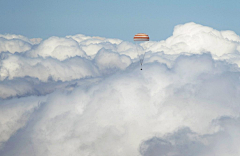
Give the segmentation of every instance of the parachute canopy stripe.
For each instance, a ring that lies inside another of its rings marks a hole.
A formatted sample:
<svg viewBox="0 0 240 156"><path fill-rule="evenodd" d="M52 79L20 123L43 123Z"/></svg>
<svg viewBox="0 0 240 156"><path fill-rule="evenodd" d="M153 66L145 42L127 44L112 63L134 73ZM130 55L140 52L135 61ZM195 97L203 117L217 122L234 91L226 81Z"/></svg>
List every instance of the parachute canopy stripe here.
<svg viewBox="0 0 240 156"><path fill-rule="evenodd" d="M139 33L134 36L134 41L149 41L149 36L147 34L143 33Z"/></svg>

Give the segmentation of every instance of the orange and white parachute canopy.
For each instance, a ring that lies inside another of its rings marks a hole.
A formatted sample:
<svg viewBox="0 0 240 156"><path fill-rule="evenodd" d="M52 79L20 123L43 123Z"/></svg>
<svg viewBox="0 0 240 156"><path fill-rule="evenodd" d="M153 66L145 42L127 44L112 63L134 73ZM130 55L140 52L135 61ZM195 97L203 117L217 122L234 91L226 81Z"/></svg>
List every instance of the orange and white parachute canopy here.
<svg viewBox="0 0 240 156"><path fill-rule="evenodd" d="M139 33L134 36L134 41L149 41L149 36L147 34L143 33Z"/></svg>

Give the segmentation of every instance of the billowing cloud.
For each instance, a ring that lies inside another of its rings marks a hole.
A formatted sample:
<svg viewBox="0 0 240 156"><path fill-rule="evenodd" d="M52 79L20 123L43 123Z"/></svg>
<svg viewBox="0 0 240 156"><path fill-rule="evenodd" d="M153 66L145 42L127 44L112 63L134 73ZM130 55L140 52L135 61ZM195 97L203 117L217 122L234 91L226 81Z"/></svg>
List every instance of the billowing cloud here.
<svg viewBox="0 0 240 156"><path fill-rule="evenodd" d="M42 39L40 38L36 38L28 39L28 38L21 35L8 34L4 35L0 34L0 53L3 52L8 52L12 53L19 52L24 52L31 49L32 47L32 45L38 44L40 43Z"/></svg>
<svg viewBox="0 0 240 156"><path fill-rule="evenodd" d="M20 35L10 34L6 34L4 35L0 34L0 37L3 38L7 39L8 40L17 39L27 42L31 43L31 39L28 39L27 37Z"/></svg>
<svg viewBox="0 0 240 156"><path fill-rule="evenodd" d="M122 70L128 67L132 62L129 56L123 55L118 54L120 53L113 52L109 50L103 49L101 49L97 54L94 60L100 70L104 73L112 73L117 70L121 69Z"/></svg>
<svg viewBox="0 0 240 156"><path fill-rule="evenodd" d="M188 128L182 128L173 133L169 133L163 136L164 137L159 137L155 136L141 143L139 150L142 156L148 156L168 155L185 156L203 156L218 155L222 156L233 155L238 155L240 151L238 147L235 145L239 143L239 128L240 121L239 123L239 118L223 117L214 121L222 129L217 132L213 134L201 135L193 132Z"/></svg>
<svg viewBox="0 0 240 156"><path fill-rule="evenodd" d="M8 52L12 53L19 52L23 52L31 49L32 45L30 43L20 39L5 39L7 38L0 37L0 52Z"/></svg>
<svg viewBox="0 0 240 156"><path fill-rule="evenodd" d="M37 78L40 80L45 82L49 80L49 79L53 79L55 81L66 81L88 77L93 77L98 76L98 71L96 67L88 60L84 58L78 57L71 58L63 61L59 61L59 60L53 58L49 58L45 59L41 57L37 58L34 58L24 57L20 55L12 55L8 53L6 53L1 61L0 76L1 80L19 78L28 76L30 77Z"/></svg>
<svg viewBox="0 0 240 156"><path fill-rule="evenodd" d="M240 86L239 53L240 37L231 31L218 31L212 28L193 23L176 26L172 36L165 40L157 42L148 42L141 45L146 51L143 67L141 71L135 44L117 39L79 35L61 37L51 37L35 44L29 39L21 37L17 39L30 45L26 50L16 51L3 50L0 57L0 133L0 156L57 155L110 156L114 155L119 156L154 156L158 155L185 156L208 156L212 155L225 156L239 156L240 125L239 118L240 113L239 96ZM14 37L1 37L5 40L15 40ZM12 49L17 49L18 45L14 45Z"/></svg>
<svg viewBox="0 0 240 156"><path fill-rule="evenodd" d="M15 132L26 125L31 116L31 115L34 111L39 106L41 101L47 97L27 97L29 98L13 99L6 101L1 100L1 102L0 107L1 105L0 114L0 141L0 147L2 148L4 147L3 143L9 139Z"/></svg>
<svg viewBox="0 0 240 156"><path fill-rule="evenodd" d="M72 39L55 37L51 37L42 42L37 46L32 49L26 53L27 56L32 57L36 57L41 56L44 58L49 57L56 58L60 60L64 60L75 56L79 56L84 57L86 56L84 51L81 49L76 41Z"/></svg>
<svg viewBox="0 0 240 156"><path fill-rule="evenodd" d="M240 38L237 34L232 31L226 30L228 31L219 31L209 27L200 25L192 22L183 25L179 25L174 28L174 31L172 36L167 39L166 40L154 43L149 43L152 44L152 45L146 49L153 51L163 51L168 54L175 54L185 52L198 54L204 52L210 52L215 56L220 56L231 53L240 52L239 50L240 44Z"/></svg>

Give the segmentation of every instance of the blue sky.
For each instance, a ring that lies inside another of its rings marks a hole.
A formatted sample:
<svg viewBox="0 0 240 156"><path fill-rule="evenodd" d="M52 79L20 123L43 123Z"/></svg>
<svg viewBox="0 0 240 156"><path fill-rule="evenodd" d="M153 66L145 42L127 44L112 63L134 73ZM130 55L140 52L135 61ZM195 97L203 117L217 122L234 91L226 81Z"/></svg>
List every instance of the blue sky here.
<svg viewBox="0 0 240 156"><path fill-rule="evenodd" d="M80 34L78 33L93 36L98 36L123 39L124 40L131 41L134 35L141 32L149 34L151 40L161 40L171 36L174 26L189 22L193 22L212 27L218 30L234 30L239 36L240 32L240 22L239 18L240 12L240 0L230 0L226 1L220 0L203 0L199 1L189 0L178 1L168 0L153 0L149 1L139 0L122 0L106 1L100 0L96 1L90 0L86 1L80 0L43 0L39 1L35 0L0 0L0 33L4 34L8 33L13 34L20 34L32 38L39 37L45 39L51 36L62 36Z"/></svg>

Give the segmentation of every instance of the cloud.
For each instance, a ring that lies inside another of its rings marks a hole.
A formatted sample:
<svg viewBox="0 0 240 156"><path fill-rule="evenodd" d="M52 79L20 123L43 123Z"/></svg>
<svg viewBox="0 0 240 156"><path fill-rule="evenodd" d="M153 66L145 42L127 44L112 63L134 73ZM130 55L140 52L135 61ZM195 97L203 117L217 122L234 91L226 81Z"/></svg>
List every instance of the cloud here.
<svg viewBox="0 0 240 156"><path fill-rule="evenodd" d="M116 52L116 45L120 44L123 41L119 39L113 39L105 38L96 36L90 37L92 36L87 36L80 34L77 35L71 36L66 36L66 38L70 38L73 39L78 42L80 46L86 53L86 54L92 58L94 58L96 54L97 54L99 50L103 48L112 50L112 51Z"/></svg>
<svg viewBox="0 0 240 156"><path fill-rule="evenodd" d="M27 77L23 77L25 78L15 78L11 80L6 79L0 82L0 98L5 99L10 99L15 97L19 97L36 96L43 96L51 93L57 90L65 90L69 91L74 89L76 87L85 87L91 84L98 82L101 78L88 78L83 80L81 79L74 80L68 81L55 81L51 79L51 80L47 82L43 82L37 78Z"/></svg>
<svg viewBox="0 0 240 156"><path fill-rule="evenodd" d="M219 155L224 156L231 155L235 156L239 155L240 149L236 146L239 142L240 137L238 133L240 126L239 118L223 117L216 120L215 121L218 126L222 129L216 133L212 134L204 135L200 135L191 131L189 128L182 128L173 133L166 134L162 137L156 137L156 136L141 143L139 150L142 156L148 156L166 155L183 156L202 156Z"/></svg>
<svg viewBox="0 0 240 156"><path fill-rule="evenodd" d="M240 52L239 50L240 44L240 38L237 34L232 31L226 30L228 31L219 31L209 27L200 25L192 22L191 23L187 23L182 25L177 25L174 29L173 35L164 41L157 42L149 47L148 50L153 51L163 51L168 54L175 54L185 52L198 54L204 52L211 52L212 55L216 56L220 56L231 53Z"/></svg>
<svg viewBox="0 0 240 156"><path fill-rule="evenodd" d="M31 49L32 45L30 43L20 39L14 39L16 38L11 39L7 39L2 37L0 37L0 53L3 52L8 52L12 53L19 52L23 52Z"/></svg>
<svg viewBox="0 0 240 156"><path fill-rule="evenodd" d="M172 134L168 134L162 138L158 137L154 137L145 141L141 143L140 147L140 151L141 155L146 156L170 155L177 156L192 156L192 155L196 156L200 155L204 155L202 152L207 149L204 140L205 139L190 130L191 129L186 128L183 128Z"/></svg>
<svg viewBox="0 0 240 156"><path fill-rule="evenodd" d="M103 49L101 49L97 54L94 59L95 62L100 70L104 73L112 73L116 70L123 70L129 66L132 62L129 56L123 55L118 54L120 53L113 52L109 50Z"/></svg>
<svg viewBox="0 0 240 156"><path fill-rule="evenodd" d="M119 53L127 55L131 57L132 59L137 58L138 58L138 53L136 51L136 46L135 44L124 41L122 42L118 45L117 50Z"/></svg>
<svg viewBox="0 0 240 156"><path fill-rule="evenodd" d="M46 59L40 57L36 58L32 58L26 57L19 55L13 55L8 53L4 53L3 59L1 61L0 76L1 80L9 79L11 80L15 78L22 78L27 76L35 78L39 78L38 79L45 82L49 80L49 79L53 79L55 81L69 81L75 79L98 76L98 71L96 67L88 60L84 58L78 57L71 58L66 60L62 61L57 60L50 57Z"/></svg>
<svg viewBox="0 0 240 156"><path fill-rule="evenodd" d="M6 35L0 34L0 37L3 38L7 39L8 40L17 39L27 42L31 43L31 41L30 40L32 39L29 39L26 37L21 35L9 34L4 34Z"/></svg>
<svg viewBox="0 0 240 156"><path fill-rule="evenodd" d="M40 98L32 97L27 97L29 98L14 99L6 101L1 100L1 102L0 107L1 105L0 114L0 140L0 147L3 148L3 143L9 139L15 132L21 128L23 128L27 123L35 109L39 106L41 100L42 102L42 100L47 97L38 97Z"/></svg>
<svg viewBox="0 0 240 156"><path fill-rule="evenodd" d="M60 60L63 60L76 56L86 57L85 52L81 49L76 41L72 39L55 37L51 37L46 40L43 41L38 45L29 51L25 52L28 57L36 57L41 56L44 58L49 57L56 58Z"/></svg>
<svg viewBox="0 0 240 156"><path fill-rule="evenodd" d="M0 34L0 53L3 52L8 52L12 53L19 52L24 52L30 50L32 47L32 45L38 44L40 43L42 39L40 38L36 38L28 39L28 38L21 35L8 34L4 35Z"/></svg>
<svg viewBox="0 0 240 156"><path fill-rule="evenodd" d="M214 61L209 54L202 55L184 56L177 59L175 63L171 69L164 65L159 63L147 64L143 72L137 67L129 72L119 73L110 77L99 83L87 88L76 87L72 92L54 92L45 100L45 104L40 106L41 112L36 113L38 118L31 121L31 125L24 129L8 142L8 146L20 146L21 148L15 152L25 155L29 154L34 150L37 155L56 155L60 154L67 155L97 155L102 152L105 155L138 155L138 149L142 141L157 134L159 135L173 132L180 127L185 126L199 135L218 133L219 126L213 126L212 121L223 116L237 116L239 113L238 103L239 99L236 95L237 89L232 87L233 83L237 88L239 86L238 77L233 71L225 75L224 63L221 65ZM178 147L175 153L180 153L184 151L184 146L191 145L193 141L187 141L185 145ZM201 149L202 143L196 137L194 148ZM22 140L30 140L23 145L16 144L16 140ZM212 84L215 80L213 79L222 77L222 80ZM10 150L2 154L11 155ZM168 142L168 148L174 148ZM221 86L222 82L230 82ZM196 72L191 72L194 67ZM179 141L186 138L183 136Z"/></svg>
<svg viewBox="0 0 240 156"><path fill-rule="evenodd" d="M193 23L176 26L172 36L165 40L157 42L148 42L141 45L146 51L143 68L141 72L135 44L129 42L101 37L92 37L79 34L74 36L58 37L51 37L35 45L26 38L19 37L18 39L30 44L30 49L21 52L7 51L1 53L0 58L0 132L0 155L6 156L13 155L23 156L34 155L61 155L122 156L135 156L139 155L148 156L162 155L183 156L189 155L193 156L226 155L239 156L240 152L238 147L240 138L239 132L240 126L239 118L240 110L239 105L240 73L238 64L239 60L239 36L231 31L218 31L212 28ZM14 40L10 38L4 40Z"/></svg>

